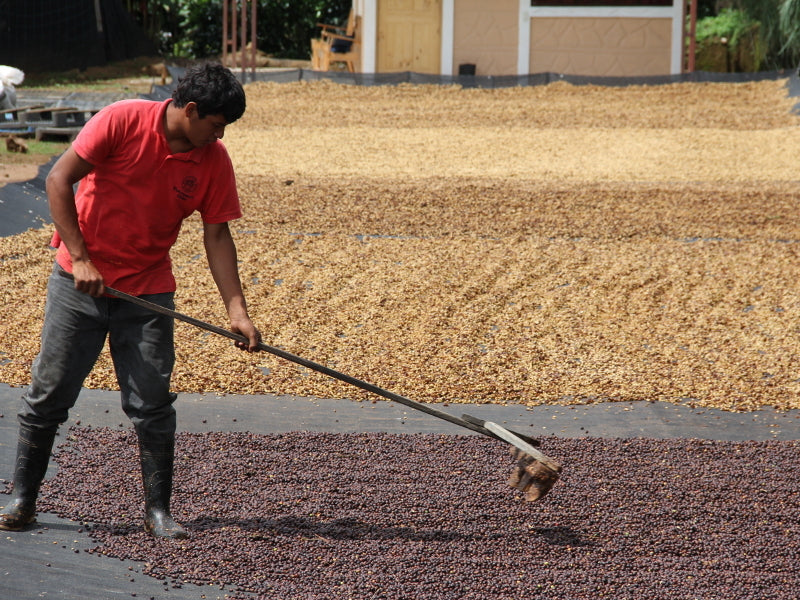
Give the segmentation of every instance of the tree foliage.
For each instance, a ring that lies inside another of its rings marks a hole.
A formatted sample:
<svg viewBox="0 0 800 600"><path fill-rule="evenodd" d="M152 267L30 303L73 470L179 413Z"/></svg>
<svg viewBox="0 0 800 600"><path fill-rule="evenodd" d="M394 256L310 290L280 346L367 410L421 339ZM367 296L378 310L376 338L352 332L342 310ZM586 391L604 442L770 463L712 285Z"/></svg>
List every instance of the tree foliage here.
<svg viewBox="0 0 800 600"><path fill-rule="evenodd" d="M222 51L222 26L223 0L154 0L136 1L128 0L128 8L164 56L200 59L219 55ZM275 57L307 59L310 53L310 41L318 32L316 22L341 23L346 18L351 6L351 0L257 0L257 45L260 50Z"/></svg>
<svg viewBox="0 0 800 600"><path fill-rule="evenodd" d="M760 23L759 34L765 55L763 67L767 69L796 68L800 60L800 0L732 0L728 3L734 8L741 10L754 21Z"/></svg>
<svg viewBox="0 0 800 600"><path fill-rule="evenodd" d="M800 0L785 0L780 8L779 15L779 27L781 34L783 44L778 53L783 56L786 64L792 67L800 66Z"/></svg>

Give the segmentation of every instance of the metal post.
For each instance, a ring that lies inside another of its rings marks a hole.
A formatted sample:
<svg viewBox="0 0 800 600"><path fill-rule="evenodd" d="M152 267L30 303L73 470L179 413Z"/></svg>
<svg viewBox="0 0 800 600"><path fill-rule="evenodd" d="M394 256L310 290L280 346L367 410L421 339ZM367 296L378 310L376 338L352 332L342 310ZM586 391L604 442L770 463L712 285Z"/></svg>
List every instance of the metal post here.
<svg viewBox="0 0 800 600"><path fill-rule="evenodd" d="M222 64L227 65L228 47L228 15L229 11L228 0L223 0L222 29Z"/></svg>
<svg viewBox="0 0 800 600"><path fill-rule="evenodd" d="M240 14L241 22L241 62L242 82L245 82L245 75L247 60L246 56L247 34L247 8L248 0L241 0Z"/></svg>
<svg viewBox="0 0 800 600"><path fill-rule="evenodd" d="M697 4L697 0L689 0L690 6L690 17L689 40L689 48L687 60L687 71L691 73L695 71L696 39Z"/></svg>
<svg viewBox="0 0 800 600"><path fill-rule="evenodd" d="M223 0L223 13L222 17L223 43L222 62L231 69L241 66L242 72L242 78L243 82L248 63L254 78L256 65L257 45L257 26L256 22L257 10L257 0ZM248 7L250 13L249 42L251 46L249 58L246 53L248 41ZM228 55L232 57L228 66ZM236 56L238 51L241 56Z"/></svg>
<svg viewBox="0 0 800 600"><path fill-rule="evenodd" d="M251 53L251 71L253 80L255 80L256 59L257 49L257 29L256 25L257 13L257 0L252 0L251 5L251 17L250 21L251 25L251 34L250 36L252 44Z"/></svg>
<svg viewBox="0 0 800 600"><path fill-rule="evenodd" d="M232 57L233 55L231 67L235 67L237 59L236 52L237 54L237 21L236 16L237 0L232 0L231 9L230 27L231 29L230 37Z"/></svg>

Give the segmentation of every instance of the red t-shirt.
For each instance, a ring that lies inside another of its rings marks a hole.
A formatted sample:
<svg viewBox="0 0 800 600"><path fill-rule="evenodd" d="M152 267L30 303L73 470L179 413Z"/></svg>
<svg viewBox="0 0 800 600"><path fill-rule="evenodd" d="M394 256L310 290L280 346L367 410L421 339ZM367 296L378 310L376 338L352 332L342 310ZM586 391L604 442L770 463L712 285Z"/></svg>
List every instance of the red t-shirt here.
<svg viewBox="0 0 800 600"><path fill-rule="evenodd" d="M163 117L170 101L124 100L106 107L89 120L73 142L73 147L79 156L95 167L79 184L76 197L79 224L90 258L103 276L106 285L133 295L173 292L176 288L169 253L177 238L183 220L197 209L205 223L222 223L242 217L233 169L227 150L220 141L183 153L171 154L164 133ZM68 251L56 232L51 244L58 249L56 260L68 273L73 271Z"/></svg>

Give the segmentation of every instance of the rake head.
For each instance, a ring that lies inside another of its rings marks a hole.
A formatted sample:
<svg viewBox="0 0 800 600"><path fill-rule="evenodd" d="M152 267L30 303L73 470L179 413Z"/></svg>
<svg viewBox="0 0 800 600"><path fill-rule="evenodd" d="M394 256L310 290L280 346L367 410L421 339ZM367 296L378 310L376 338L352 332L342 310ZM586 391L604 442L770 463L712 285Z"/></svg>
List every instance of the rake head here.
<svg viewBox="0 0 800 600"><path fill-rule="evenodd" d="M538 460L532 456L515 447L511 447L511 454L517 461L517 465L509 478L509 485L523 492L526 501L533 502L543 498L552 488L558 480L561 472L561 466L555 462L552 467Z"/></svg>

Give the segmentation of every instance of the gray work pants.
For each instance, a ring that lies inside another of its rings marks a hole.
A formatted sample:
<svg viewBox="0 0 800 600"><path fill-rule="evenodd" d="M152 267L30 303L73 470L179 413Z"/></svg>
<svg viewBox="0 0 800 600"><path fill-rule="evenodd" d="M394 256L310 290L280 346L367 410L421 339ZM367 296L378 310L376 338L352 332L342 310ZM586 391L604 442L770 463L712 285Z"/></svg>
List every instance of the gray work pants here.
<svg viewBox="0 0 800 600"><path fill-rule="evenodd" d="M49 279L40 353L33 362L31 383L24 395L18 416L21 423L37 428L54 430L68 418L68 411L74 406L84 382L94 365L107 339L121 393L122 408L141 437L156 439L175 436L176 419L173 405L176 395L168 390L175 358L173 318L152 312L124 300L108 297L95 298L74 289L74 284L56 264ZM174 309L174 293L161 293L141 297L168 308Z"/></svg>

